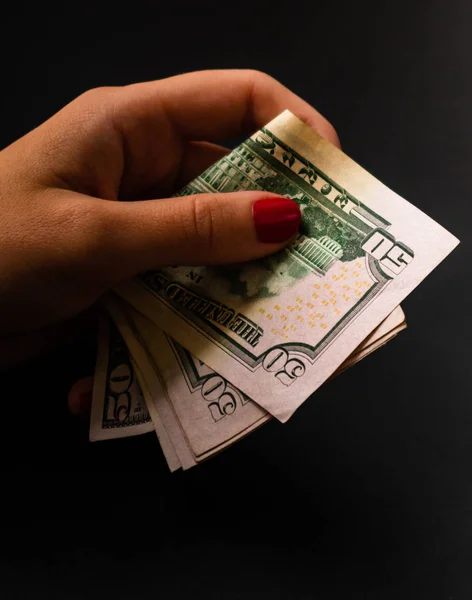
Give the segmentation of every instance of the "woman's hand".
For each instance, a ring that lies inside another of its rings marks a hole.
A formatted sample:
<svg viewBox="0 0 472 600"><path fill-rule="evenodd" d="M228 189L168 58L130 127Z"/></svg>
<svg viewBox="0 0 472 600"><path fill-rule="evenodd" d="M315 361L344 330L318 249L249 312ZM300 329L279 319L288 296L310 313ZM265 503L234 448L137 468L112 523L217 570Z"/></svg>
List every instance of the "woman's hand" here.
<svg viewBox="0 0 472 600"><path fill-rule="evenodd" d="M56 115L0 153L0 365L8 365L36 353L68 334L74 318L84 313L107 290L142 271L166 265L222 264L254 259L275 252L285 245L295 234L301 217L295 203L265 192L239 192L231 194L206 194L176 198L168 197L228 151L216 142L238 135L252 133L287 108L333 143L339 144L335 129L313 108L269 76L252 70L196 72L153 82L90 90L69 104Z"/></svg>

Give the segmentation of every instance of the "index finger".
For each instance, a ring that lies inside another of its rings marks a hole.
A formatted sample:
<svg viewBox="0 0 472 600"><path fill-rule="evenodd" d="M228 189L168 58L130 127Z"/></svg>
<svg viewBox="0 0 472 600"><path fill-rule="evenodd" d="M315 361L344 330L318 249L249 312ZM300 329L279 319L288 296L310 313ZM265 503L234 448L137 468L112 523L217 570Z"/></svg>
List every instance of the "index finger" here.
<svg viewBox="0 0 472 600"><path fill-rule="evenodd" d="M339 140L333 125L314 108L279 82L268 75L255 70L209 70L180 75L157 81L134 84L127 87L127 110L134 114L134 122L138 122L145 118L163 112L171 124L173 129L183 137L194 140L218 141L259 129L285 110L289 110L314 129L323 137L339 147Z"/></svg>

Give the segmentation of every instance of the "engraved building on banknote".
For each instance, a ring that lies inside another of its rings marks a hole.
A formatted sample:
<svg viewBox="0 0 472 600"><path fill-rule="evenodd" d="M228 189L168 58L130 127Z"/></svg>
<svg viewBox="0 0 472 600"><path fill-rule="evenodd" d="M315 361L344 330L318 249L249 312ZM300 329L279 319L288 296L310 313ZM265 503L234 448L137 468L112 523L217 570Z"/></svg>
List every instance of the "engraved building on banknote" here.
<svg viewBox="0 0 472 600"><path fill-rule="evenodd" d="M225 193L243 189L263 189L269 191L271 182L276 181L276 191L281 194L281 176L264 161L243 144L204 172L200 178L188 184L179 194L184 195L220 191ZM287 255L285 263L285 271L292 277L298 277L309 272L319 275L324 276L337 260L341 259L343 255L342 246L326 235L318 239L301 235L291 247ZM300 191L295 189L287 182L286 194L295 199L304 195Z"/></svg>
<svg viewBox="0 0 472 600"><path fill-rule="evenodd" d="M322 236L319 240L301 235L291 247L291 252L294 258L304 266L308 268L313 272L318 274L324 276L336 260L340 260L343 255L342 247L338 243L327 236Z"/></svg>
<svg viewBox="0 0 472 600"><path fill-rule="evenodd" d="M190 194L219 191L226 193L243 189L266 189L261 183L267 178L277 176L277 172L261 159L244 147L240 146L234 150L231 154L217 162L204 172L198 179L193 181L184 188L179 194L181 196Z"/></svg>

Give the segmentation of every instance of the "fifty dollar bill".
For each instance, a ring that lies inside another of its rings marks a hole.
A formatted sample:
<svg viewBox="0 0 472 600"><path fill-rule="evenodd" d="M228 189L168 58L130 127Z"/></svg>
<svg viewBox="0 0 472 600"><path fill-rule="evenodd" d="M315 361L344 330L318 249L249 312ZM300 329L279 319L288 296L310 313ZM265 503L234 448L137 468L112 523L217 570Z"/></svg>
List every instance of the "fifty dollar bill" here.
<svg viewBox="0 0 472 600"><path fill-rule="evenodd" d="M268 190L294 199L301 206L302 220L299 236L291 246L270 257L232 268L222 267L170 267L145 273L116 289L120 296L177 342L281 421L285 422L308 396L333 374L355 349L458 244L458 240L435 222L373 177L338 149L286 110L275 119L181 190L180 195L208 192L226 192L242 189Z"/></svg>
<svg viewBox="0 0 472 600"><path fill-rule="evenodd" d="M113 337L113 341L121 350L126 343L130 354L130 358L121 357L121 364L126 364L126 381L132 380L137 375L136 388L141 386L170 469L174 470L180 466L187 469L220 452L270 420L270 415L229 382L211 369L160 330L147 319L115 298L108 297L107 307L119 329ZM343 364L336 374L354 364L384 344L406 327L403 310L398 306ZM103 418L103 403L98 394L94 399L100 408L94 412ZM108 347L102 332L99 347ZM114 431L117 438L123 431L119 429ZM100 369L96 374L97 382L101 377ZM173 448L169 449L169 441Z"/></svg>

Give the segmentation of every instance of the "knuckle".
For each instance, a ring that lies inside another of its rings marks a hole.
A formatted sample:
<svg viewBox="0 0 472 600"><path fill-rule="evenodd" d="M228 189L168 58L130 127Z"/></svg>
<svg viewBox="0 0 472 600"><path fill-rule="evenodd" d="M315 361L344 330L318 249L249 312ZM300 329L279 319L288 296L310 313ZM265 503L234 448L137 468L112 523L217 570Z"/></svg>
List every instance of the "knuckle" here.
<svg viewBox="0 0 472 600"><path fill-rule="evenodd" d="M88 130L94 127L99 126L113 115L119 94L120 88L114 87L99 87L88 90L76 98L69 106L66 110L66 121L72 123L74 126Z"/></svg>
<svg viewBox="0 0 472 600"><path fill-rule="evenodd" d="M110 101L116 94L119 88L111 86L104 86L88 89L76 98L75 103L81 107L93 106L102 105Z"/></svg>
<svg viewBox="0 0 472 600"><path fill-rule="evenodd" d="M267 95L276 93L276 91L284 88L283 84L277 79L265 72L248 68L244 72L250 84L252 97L258 92L263 92ZM318 130L321 135L340 148L341 146L337 132L333 125L327 119L316 112L316 116L313 115L313 110L306 108L304 109L300 108L297 115L308 124Z"/></svg>
<svg viewBox="0 0 472 600"><path fill-rule="evenodd" d="M249 69L245 71L247 76L254 85L276 83L276 80L270 75L263 71L258 70L254 69Z"/></svg>
<svg viewBox="0 0 472 600"><path fill-rule="evenodd" d="M212 248L214 244L215 232L215 220L218 204L217 200L211 200L203 196L196 195L194 196L188 196L188 202L186 202L183 211L182 226L182 231L185 241L191 244L208 249Z"/></svg>

